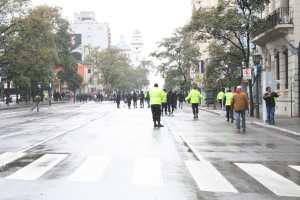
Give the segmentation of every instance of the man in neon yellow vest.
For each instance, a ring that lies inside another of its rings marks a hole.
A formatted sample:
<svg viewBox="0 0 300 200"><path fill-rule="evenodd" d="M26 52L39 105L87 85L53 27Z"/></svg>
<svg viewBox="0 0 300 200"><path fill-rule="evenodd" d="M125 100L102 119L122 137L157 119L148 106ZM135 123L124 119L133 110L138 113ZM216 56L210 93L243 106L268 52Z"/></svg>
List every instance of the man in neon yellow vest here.
<svg viewBox="0 0 300 200"><path fill-rule="evenodd" d="M225 101L226 115L227 121L228 123L230 118L231 119L231 123L233 123L233 111L232 106L233 96L234 96L233 92L229 89L225 94Z"/></svg>
<svg viewBox="0 0 300 200"><path fill-rule="evenodd" d="M157 83L155 83L154 86L154 88L150 90L149 94L150 96L150 100L152 115L154 124L154 128L157 128L164 127L161 123L161 107L164 96L163 90L159 89Z"/></svg>
<svg viewBox="0 0 300 200"><path fill-rule="evenodd" d="M185 100L188 102L192 104L192 108L194 117L194 119L198 119L198 116L199 108L198 108L201 101L202 96L199 90L198 90L196 85L193 85L193 89L189 92L189 94L186 98Z"/></svg>
<svg viewBox="0 0 300 200"><path fill-rule="evenodd" d="M217 99L220 105L221 109L223 109L225 95L224 90L223 88L217 95Z"/></svg>
<svg viewBox="0 0 300 200"><path fill-rule="evenodd" d="M165 115L167 115L167 94L165 89L163 91L163 95L162 106L161 115L163 116L165 112Z"/></svg>

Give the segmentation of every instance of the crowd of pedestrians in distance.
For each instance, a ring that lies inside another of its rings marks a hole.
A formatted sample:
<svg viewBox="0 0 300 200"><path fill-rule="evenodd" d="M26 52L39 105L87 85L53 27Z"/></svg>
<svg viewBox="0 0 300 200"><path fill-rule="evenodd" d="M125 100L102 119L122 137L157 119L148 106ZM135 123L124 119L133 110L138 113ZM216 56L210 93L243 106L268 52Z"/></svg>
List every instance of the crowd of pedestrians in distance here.
<svg viewBox="0 0 300 200"><path fill-rule="evenodd" d="M164 127L161 123L161 116L174 116L174 111L177 109L183 109L183 103L186 102L192 105L193 120L197 120L199 116L199 107L204 99L200 89L195 84L187 95L182 91L178 93L172 90L160 89L156 83L150 91L136 91L125 93L121 93L119 92L114 95L114 100L119 108L122 101L127 105L128 109L134 108L134 109L138 108L138 101L140 108L145 108L145 102L148 108L151 108L154 126L156 128ZM227 89L221 89L215 97L220 109L227 111L225 116L227 122L235 123L238 132L246 132L246 113L249 109L249 102L247 94L243 90L242 86L238 86L233 89L235 90ZM267 123L273 126L275 122L274 118L275 108L275 99L280 96L275 92L272 91L270 87L266 87L266 92L263 97L265 101L267 109Z"/></svg>

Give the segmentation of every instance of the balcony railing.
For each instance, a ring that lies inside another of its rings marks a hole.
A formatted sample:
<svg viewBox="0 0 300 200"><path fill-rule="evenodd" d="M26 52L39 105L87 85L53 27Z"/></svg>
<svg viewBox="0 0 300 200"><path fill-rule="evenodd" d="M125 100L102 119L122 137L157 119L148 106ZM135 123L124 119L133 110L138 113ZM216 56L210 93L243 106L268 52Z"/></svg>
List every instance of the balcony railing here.
<svg viewBox="0 0 300 200"><path fill-rule="evenodd" d="M293 9L291 8L285 7L287 8L279 8L272 13L264 19L256 26L256 31L251 35L255 37L277 26L278 25L282 25L293 24Z"/></svg>

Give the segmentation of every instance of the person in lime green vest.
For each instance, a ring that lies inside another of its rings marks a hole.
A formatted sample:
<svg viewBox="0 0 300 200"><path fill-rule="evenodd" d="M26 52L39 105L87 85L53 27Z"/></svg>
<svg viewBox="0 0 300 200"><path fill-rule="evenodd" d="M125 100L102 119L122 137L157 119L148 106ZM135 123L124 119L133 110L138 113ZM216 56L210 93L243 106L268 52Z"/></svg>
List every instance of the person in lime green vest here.
<svg viewBox="0 0 300 200"><path fill-rule="evenodd" d="M193 88L189 93L185 100L190 103L192 104L192 108L194 117L194 119L198 119L199 105L201 101L202 96L196 85L193 85Z"/></svg>
<svg viewBox="0 0 300 200"><path fill-rule="evenodd" d="M165 112L165 115L167 115L167 107L168 109L167 104L167 94L166 89L163 90L163 95L162 106L161 115L163 116Z"/></svg>
<svg viewBox="0 0 300 200"><path fill-rule="evenodd" d="M224 105L225 101L224 103L225 96L225 92L224 91L226 90L222 89L217 95L217 100L219 103L222 110L224 106Z"/></svg>
<svg viewBox="0 0 300 200"><path fill-rule="evenodd" d="M157 128L164 127L161 123L161 107L164 96L163 90L158 88L158 84L156 82L154 85L154 88L150 90L149 94L150 96L150 100L152 115L154 124L154 128Z"/></svg>
<svg viewBox="0 0 300 200"><path fill-rule="evenodd" d="M231 118L231 122L232 124L234 120L233 115L232 103L234 94L231 90L232 89L228 89L226 93L225 94L225 100L226 116L227 121L228 123Z"/></svg>

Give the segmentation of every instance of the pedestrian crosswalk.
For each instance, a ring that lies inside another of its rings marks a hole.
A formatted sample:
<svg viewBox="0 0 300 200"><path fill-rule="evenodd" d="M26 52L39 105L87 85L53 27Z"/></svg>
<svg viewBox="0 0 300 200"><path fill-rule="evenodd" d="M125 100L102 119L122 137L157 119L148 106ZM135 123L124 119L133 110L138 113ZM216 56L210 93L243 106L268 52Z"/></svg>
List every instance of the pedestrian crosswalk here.
<svg viewBox="0 0 300 200"><path fill-rule="evenodd" d="M75 172L71 174L68 178L69 181L88 182L96 182L100 179L103 174L107 169L110 162L110 158L106 156L89 156L85 161Z"/></svg>
<svg viewBox="0 0 300 200"><path fill-rule="evenodd" d="M184 162L188 171L186 175L191 177L194 181L199 190L203 192L239 194L245 192L240 190L238 179L243 179L236 174L243 173L255 182L251 183L259 185L274 195L282 197L300 197L300 188L299 183L281 171L275 170L265 163L246 163L236 162L228 163L234 168L235 172L231 174L224 172L224 168L205 160L200 161L188 160ZM24 153L5 153L0 155L0 166L8 163L8 166L0 170L0 176L5 180L20 180L31 181L43 179L48 179L46 174L50 174L56 171L64 170L64 162L70 162L71 155L67 154L47 154L36 156L32 156L32 160L25 159L28 155ZM168 171L165 169L163 160L158 157L138 157L131 160L130 169L126 168L128 175L120 178L127 177L129 184L145 187L155 187L160 188L165 187L170 183L166 179ZM75 182L88 183L105 182L104 176L108 174L121 174L111 171L117 168L113 167L114 158L107 155L93 156L87 156L79 162L75 162L79 166L76 166L61 177L54 177L69 182ZM300 174L300 165L294 165L282 164L282 168L289 170L296 174ZM16 170L9 170L8 167L18 165L19 161L23 159L28 161L27 165L16 167ZM6 169L10 173L3 173ZM230 176L236 176L234 179ZM180 172L178 176L182 175Z"/></svg>

